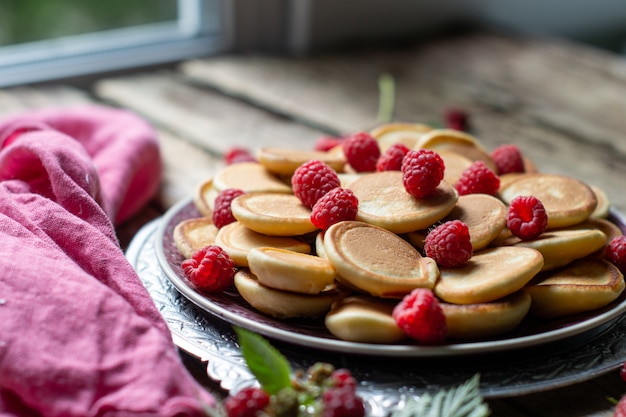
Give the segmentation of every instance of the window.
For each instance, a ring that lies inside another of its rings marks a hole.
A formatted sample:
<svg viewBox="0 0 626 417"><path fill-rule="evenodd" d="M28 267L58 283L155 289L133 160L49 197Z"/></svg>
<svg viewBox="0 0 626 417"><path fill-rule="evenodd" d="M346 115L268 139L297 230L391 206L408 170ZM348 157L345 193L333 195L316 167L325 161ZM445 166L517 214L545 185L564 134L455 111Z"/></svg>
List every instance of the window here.
<svg viewBox="0 0 626 417"><path fill-rule="evenodd" d="M78 76L82 75L171 62L182 59L214 53L224 47L223 3L217 0L4 0L0 6L0 87Z"/></svg>

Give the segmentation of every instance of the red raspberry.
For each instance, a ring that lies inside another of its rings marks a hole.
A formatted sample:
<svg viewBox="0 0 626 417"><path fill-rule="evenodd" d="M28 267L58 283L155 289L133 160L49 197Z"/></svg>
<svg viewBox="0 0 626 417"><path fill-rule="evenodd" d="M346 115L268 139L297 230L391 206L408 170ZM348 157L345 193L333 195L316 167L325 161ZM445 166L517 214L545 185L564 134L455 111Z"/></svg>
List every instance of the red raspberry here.
<svg viewBox="0 0 626 417"><path fill-rule="evenodd" d="M466 224L458 220L451 220L438 226L428 233L424 242L424 250L426 255L436 261L438 265L445 267L457 267L463 265L470 259L473 254L473 248L470 239L469 229Z"/></svg>
<svg viewBox="0 0 626 417"><path fill-rule="evenodd" d="M400 171L401 169L403 159L409 151L408 147L401 143L394 143L380 156L377 162L376 170L380 172L383 171L388 171L392 170L396 171Z"/></svg>
<svg viewBox="0 0 626 417"><path fill-rule="evenodd" d="M406 191L413 196L417 198L423 198L433 193L444 177L445 165L443 160L436 152L426 149L421 149L408 152L404 158L401 167L403 184Z"/></svg>
<svg viewBox="0 0 626 417"><path fill-rule="evenodd" d="M616 236L611 240L607 246L606 251L606 256L607 260L615 265L622 273L626 274L626 236Z"/></svg>
<svg viewBox="0 0 626 417"><path fill-rule="evenodd" d="M225 154L224 159L227 165L229 165L241 162L258 162L252 153L247 149L239 147L233 147Z"/></svg>
<svg viewBox="0 0 626 417"><path fill-rule="evenodd" d="M344 142L344 138L338 137L325 136L317 139L314 146L314 150L319 151L326 152L340 145Z"/></svg>
<svg viewBox="0 0 626 417"><path fill-rule="evenodd" d="M236 221L236 220L231 211L231 202L237 197L244 194L244 191L237 189L226 189L218 194L215 200L212 218L214 225L219 228Z"/></svg>
<svg viewBox="0 0 626 417"><path fill-rule="evenodd" d="M516 145L510 144L506 144L497 147L491 152L491 156L497 168L497 174L501 175L509 173L520 173L525 172L524 160L520 150Z"/></svg>
<svg viewBox="0 0 626 417"><path fill-rule="evenodd" d="M410 337L422 344L429 345L440 344L445 341L447 334L447 329L446 318L440 305L432 290L424 288L416 288L409 294L404 297L393 309L392 316L400 328Z"/></svg>
<svg viewBox="0 0 626 417"><path fill-rule="evenodd" d="M461 131L465 131L469 130L468 115L465 111L458 109L447 109L444 115L445 120L445 124L447 128L453 129Z"/></svg>
<svg viewBox="0 0 626 417"><path fill-rule="evenodd" d="M365 417L365 408L362 399L356 395L355 391L349 387L335 387L325 390L322 396L323 404L323 408L322 417Z"/></svg>
<svg viewBox="0 0 626 417"><path fill-rule="evenodd" d="M291 180L292 184L292 188L294 193L307 208L312 208L319 199L331 190L340 186L340 181L338 175L331 167L319 160L311 160L298 167L294 173Z"/></svg>
<svg viewBox="0 0 626 417"><path fill-rule="evenodd" d="M336 387L348 387L355 392L357 383L355 378L354 378L349 370L344 368L341 368L334 371L333 372L330 377L332 381L332 385Z"/></svg>
<svg viewBox="0 0 626 417"><path fill-rule="evenodd" d="M343 151L350 166L358 172L371 172L376 171L376 166L378 159L380 156L380 149L377 140L367 133L365 132L359 132L348 137L343 143Z"/></svg>
<svg viewBox="0 0 626 417"><path fill-rule="evenodd" d="M270 396L261 389L253 387L249 387L243 389L234 395L226 398L224 402L225 409L228 417L257 417L259 412L265 409L265 407L270 403Z"/></svg>
<svg viewBox="0 0 626 417"><path fill-rule="evenodd" d="M310 218L312 223L319 229L326 230L332 225L341 221L355 220L358 210L358 200L351 190L338 187L331 190L317 201L312 210Z"/></svg>
<svg viewBox="0 0 626 417"><path fill-rule="evenodd" d="M616 407L614 412L613 417L626 417L626 395L622 397L621 398Z"/></svg>
<svg viewBox="0 0 626 417"><path fill-rule="evenodd" d="M475 161L474 163L464 170L455 185L456 190L458 191L459 195L464 195L476 193L481 193L494 195L498 192L500 185L500 178L482 161Z"/></svg>
<svg viewBox="0 0 626 417"><path fill-rule="evenodd" d="M548 222L548 217L545 208L540 200L533 196L517 196L511 202L508 209L507 218L507 226L513 234L523 240L529 240L536 239L546 230Z"/></svg>
<svg viewBox="0 0 626 417"><path fill-rule="evenodd" d="M209 245L194 252L191 258L184 260L181 265L184 273L191 283L201 291L212 292L220 292L230 287L233 283L235 271L235 266L233 261L230 257L221 247L213 245Z"/></svg>

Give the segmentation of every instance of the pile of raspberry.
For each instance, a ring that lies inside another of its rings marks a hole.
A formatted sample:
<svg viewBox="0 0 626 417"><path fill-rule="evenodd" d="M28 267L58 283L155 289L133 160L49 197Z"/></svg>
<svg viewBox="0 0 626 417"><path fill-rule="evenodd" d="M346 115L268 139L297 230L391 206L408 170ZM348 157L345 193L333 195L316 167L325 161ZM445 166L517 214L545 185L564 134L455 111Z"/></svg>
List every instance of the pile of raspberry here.
<svg viewBox="0 0 626 417"><path fill-rule="evenodd" d="M337 369L331 364L319 362L311 366L306 372L300 371L295 373L292 388L282 390L274 394L269 394L259 387L249 387L227 397L224 402L224 406L227 417L257 417L261 415L269 417L311 415L326 417L365 417L365 407L363 401L356 392L357 382L348 369Z"/></svg>

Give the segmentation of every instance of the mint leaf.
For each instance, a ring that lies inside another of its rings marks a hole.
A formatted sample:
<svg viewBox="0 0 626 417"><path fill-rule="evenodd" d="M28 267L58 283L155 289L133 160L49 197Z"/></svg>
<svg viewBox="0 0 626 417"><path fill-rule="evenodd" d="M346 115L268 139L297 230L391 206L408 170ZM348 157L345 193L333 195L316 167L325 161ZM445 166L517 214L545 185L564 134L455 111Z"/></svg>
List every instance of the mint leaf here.
<svg viewBox="0 0 626 417"><path fill-rule="evenodd" d="M379 106L377 120L380 123L389 123L393 119L395 102L395 81L392 75L388 73L382 73L379 77L378 81L379 93Z"/></svg>
<svg viewBox="0 0 626 417"><path fill-rule="evenodd" d="M237 335L241 351L244 358L249 369L259 382L263 390L271 395L278 393L282 388L291 388L291 369L289 364L285 357L264 338L257 334L242 328L235 326L234 329Z"/></svg>
<svg viewBox="0 0 626 417"><path fill-rule="evenodd" d="M404 407L393 412L391 417L486 417L490 415L490 409L481 396L479 390L479 375L477 374L462 385L445 390L441 390L433 396L429 394L424 394L418 399L412 398L408 400Z"/></svg>

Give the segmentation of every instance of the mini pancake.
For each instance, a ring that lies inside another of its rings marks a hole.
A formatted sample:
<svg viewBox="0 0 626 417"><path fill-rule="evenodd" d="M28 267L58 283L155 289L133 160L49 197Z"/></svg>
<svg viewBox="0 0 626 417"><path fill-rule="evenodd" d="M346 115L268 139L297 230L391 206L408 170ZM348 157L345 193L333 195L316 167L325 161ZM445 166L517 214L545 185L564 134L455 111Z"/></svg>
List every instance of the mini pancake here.
<svg viewBox="0 0 626 417"><path fill-rule="evenodd" d="M422 136L433 129L432 127L425 124L417 123L386 123L378 126L370 131L370 135L376 139L377 139L381 152L385 152L389 147L395 143L403 143L408 149L413 149L415 145Z"/></svg>
<svg viewBox="0 0 626 417"><path fill-rule="evenodd" d="M393 309L398 302L361 295L352 295L334 303L325 318L326 328L336 337L342 340L362 343L389 344L398 342L406 338L405 334L398 326L392 316Z"/></svg>
<svg viewBox="0 0 626 417"><path fill-rule="evenodd" d="M340 186L343 188L349 188L349 185L356 180L360 178L360 177L365 174L357 173L351 173L341 172L343 173L338 173L338 177L340 181Z"/></svg>
<svg viewBox="0 0 626 417"><path fill-rule="evenodd" d="M486 247L496 238L498 237L506 225L507 207L498 198L485 194L467 194L459 197L457 204L449 215L444 220L460 220L468 226L473 250L477 251Z"/></svg>
<svg viewBox="0 0 626 417"><path fill-rule="evenodd" d="M414 149L430 149L437 152L445 150L455 152L468 158L473 161L479 160L484 162L492 171L497 172L497 168L490 154L480 143L474 136L462 131L451 129L433 129L423 135L417 143Z"/></svg>
<svg viewBox="0 0 626 417"><path fill-rule="evenodd" d="M263 148L258 153L257 157L260 163L269 171L275 174L280 175L291 176L299 166L311 160L319 160L328 165L337 172L341 172L346 162L344 155L340 154L310 150L305 150L282 148Z"/></svg>
<svg viewBox="0 0 626 417"><path fill-rule="evenodd" d="M349 294L345 289L334 286L316 295L309 295L273 289L260 284L255 276L248 269L242 269L235 274L234 284L242 298L248 302L255 309L267 315L280 319L303 318L316 318L324 316L330 309L333 303L343 298Z"/></svg>
<svg viewBox="0 0 626 417"><path fill-rule="evenodd" d="M318 230L310 220L311 210L302 204L300 200L293 194L252 193L239 196L231 202L231 210L234 217L240 222L250 229L263 234L274 236L297 236L306 234Z"/></svg>
<svg viewBox="0 0 626 417"><path fill-rule="evenodd" d="M607 261L596 259L582 259L574 262L565 268L549 273L542 273L526 287L532 298L531 313L538 317L549 318L561 317L577 313L598 309L607 305L619 297L625 287L623 274L613 265Z"/></svg>
<svg viewBox="0 0 626 417"><path fill-rule="evenodd" d="M193 198L193 202L198 211L205 217L211 217L213 212L216 197L220 193L213 186L213 179L208 179L202 183L197 187Z"/></svg>
<svg viewBox="0 0 626 417"><path fill-rule="evenodd" d="M528 314L531 304L531 296L523 289L508 296L491 302L475 304L455 304L440 302L445 316L448 331L447 335L448 339L474 339L487 338L500 335L514 330Z"/></svg>
<svg viewBox="0 0 626 417"><path fill-rule="evenodd" d="M457 268L440 268L440 276L434 288L435 294L445 302L457 304L476 304L494 301L511 294L523 288L543 267L543 257L537 250L529 248L513 246L503 246L483 250L475 253L465 265Z"/></svg>
<svg viewBox="0 0 626 417"><path fill-rule="evenodd" d="M229 254L237 266L248 267L248 254L251 249L259 247L271 247L284 249L302 253L310 253L311 249L308 244L298 239L292 237L274 236L270 236L258 233L246 227L241 222L234 222L220 228L215 238L215 244L219 246Z"/></svg>
<svg viewBox="0 0 626 417"><path fill-rule="evenodd" d="M457 202L458 194L454 188L445 181L441 182L432 195L419 199L408 194L403 185L401 171L386 171L363 175L349 186L359 201L358 207L357 220L379 226L396 233L404 233L427 228L450 213Z"/></svg>
<svg viewBox="0 0 626 417"><path fill-rule="evenodd" d="M380 297L389 298L398 298L405 295L416 287L432 288L439 274L438 268L433 259L422 256L412 245L395 234L385 229L365 223L356 221L344 221L333 225L325 232L323 240L325 254L338 273L337 280L352 288Z"/></svg>
<svg viewBox="0 0 626 417"><path fill-rule="evenodd" d="M202 217L187 219L182 221L175 226L173 233L173 237L174 243L178 251L186 258L190 258L195 251L209 245L215 244L215 240L219 229L213 223L211 217Z"/></svg>
<svg viewBox="0 0 626 417"><path fill-rule="evenodd" d="M528 247L538 250L542 255L544 259L544 265L542 270L551 270L568 264L574 260L582 258L591 254L604 247L606 243L606 235L600 230L586 225L582 226L578 225L563 229L549 230L545 232L537 238L532 240L523 241L514 236L500 243L503 245L514 245L520 247Z"/></svg>
<svg viewBox="0 0 626 417"><path fill-rule="evenodd" d="M315 251L317 256L328 259L327 258L325 252L323 240L324 238L324 233L325 232L321 231L316 235L315 240Z"/></svg>
<svg viewBox="0 0 626 417"><path fill-rule="evenodd" d="M605 254L606 248L613 238L623 235L622 231L616 224L611 221L604 218L598 218L590 217L589 219L579 225L578 227L583 227L594 228L599 230L606 235L606 243L598 250L592 255L599 258L604 258L606 253Z"/></svg>
<svg viewBox="0 0 626 417"><path fill-rule="evenodd" d="M467 157L451 150L442 149L437 151L437 152L444 162L445 167L444 176L444 180L450 184L455 184L467 168L472 165L473 161Z"/></svg>
<svg viewBox="0 0 626 417"><path fill-rule="evenodd" d="M276 289L306 294L318 294L334 282L336 274L334 269L328 260L320 257L272 247L252 248L248 254L248 263L250 271L256 276L260 284Z"/></svg>
<svg viewBox="0 0 626 417"><path fill-rule="evenodd" d="M251 192L277 193L290 194L293 192L291 186L280 179L268 171L262 164L255 162L242 162L230 165L217 172L213 179L213 186L219 192L231 188L240 189L246 193Z"/></svg>
<svg viewBox="0 0 626 417"><path fill-rule="evenodd" d="M595 194L589 186L578 180L568 176L553 174L527 174L509 183L500 189L500 196L506 204L510 204L513 199L520 195L532 195L539 199L544 206L548 215L548 228L551 229L570 226L580 223L590 217L597 205L597 200Z"/></svg>
<svg viewBox="0 0 626 417"><path fill-rule="evenodd" d="M602 188L592 185L590 187L594 193L596 197L597 201L597 205L590 217L597 218L606 218L609 216L610 206L610 201L606 193Z"/></svg>

